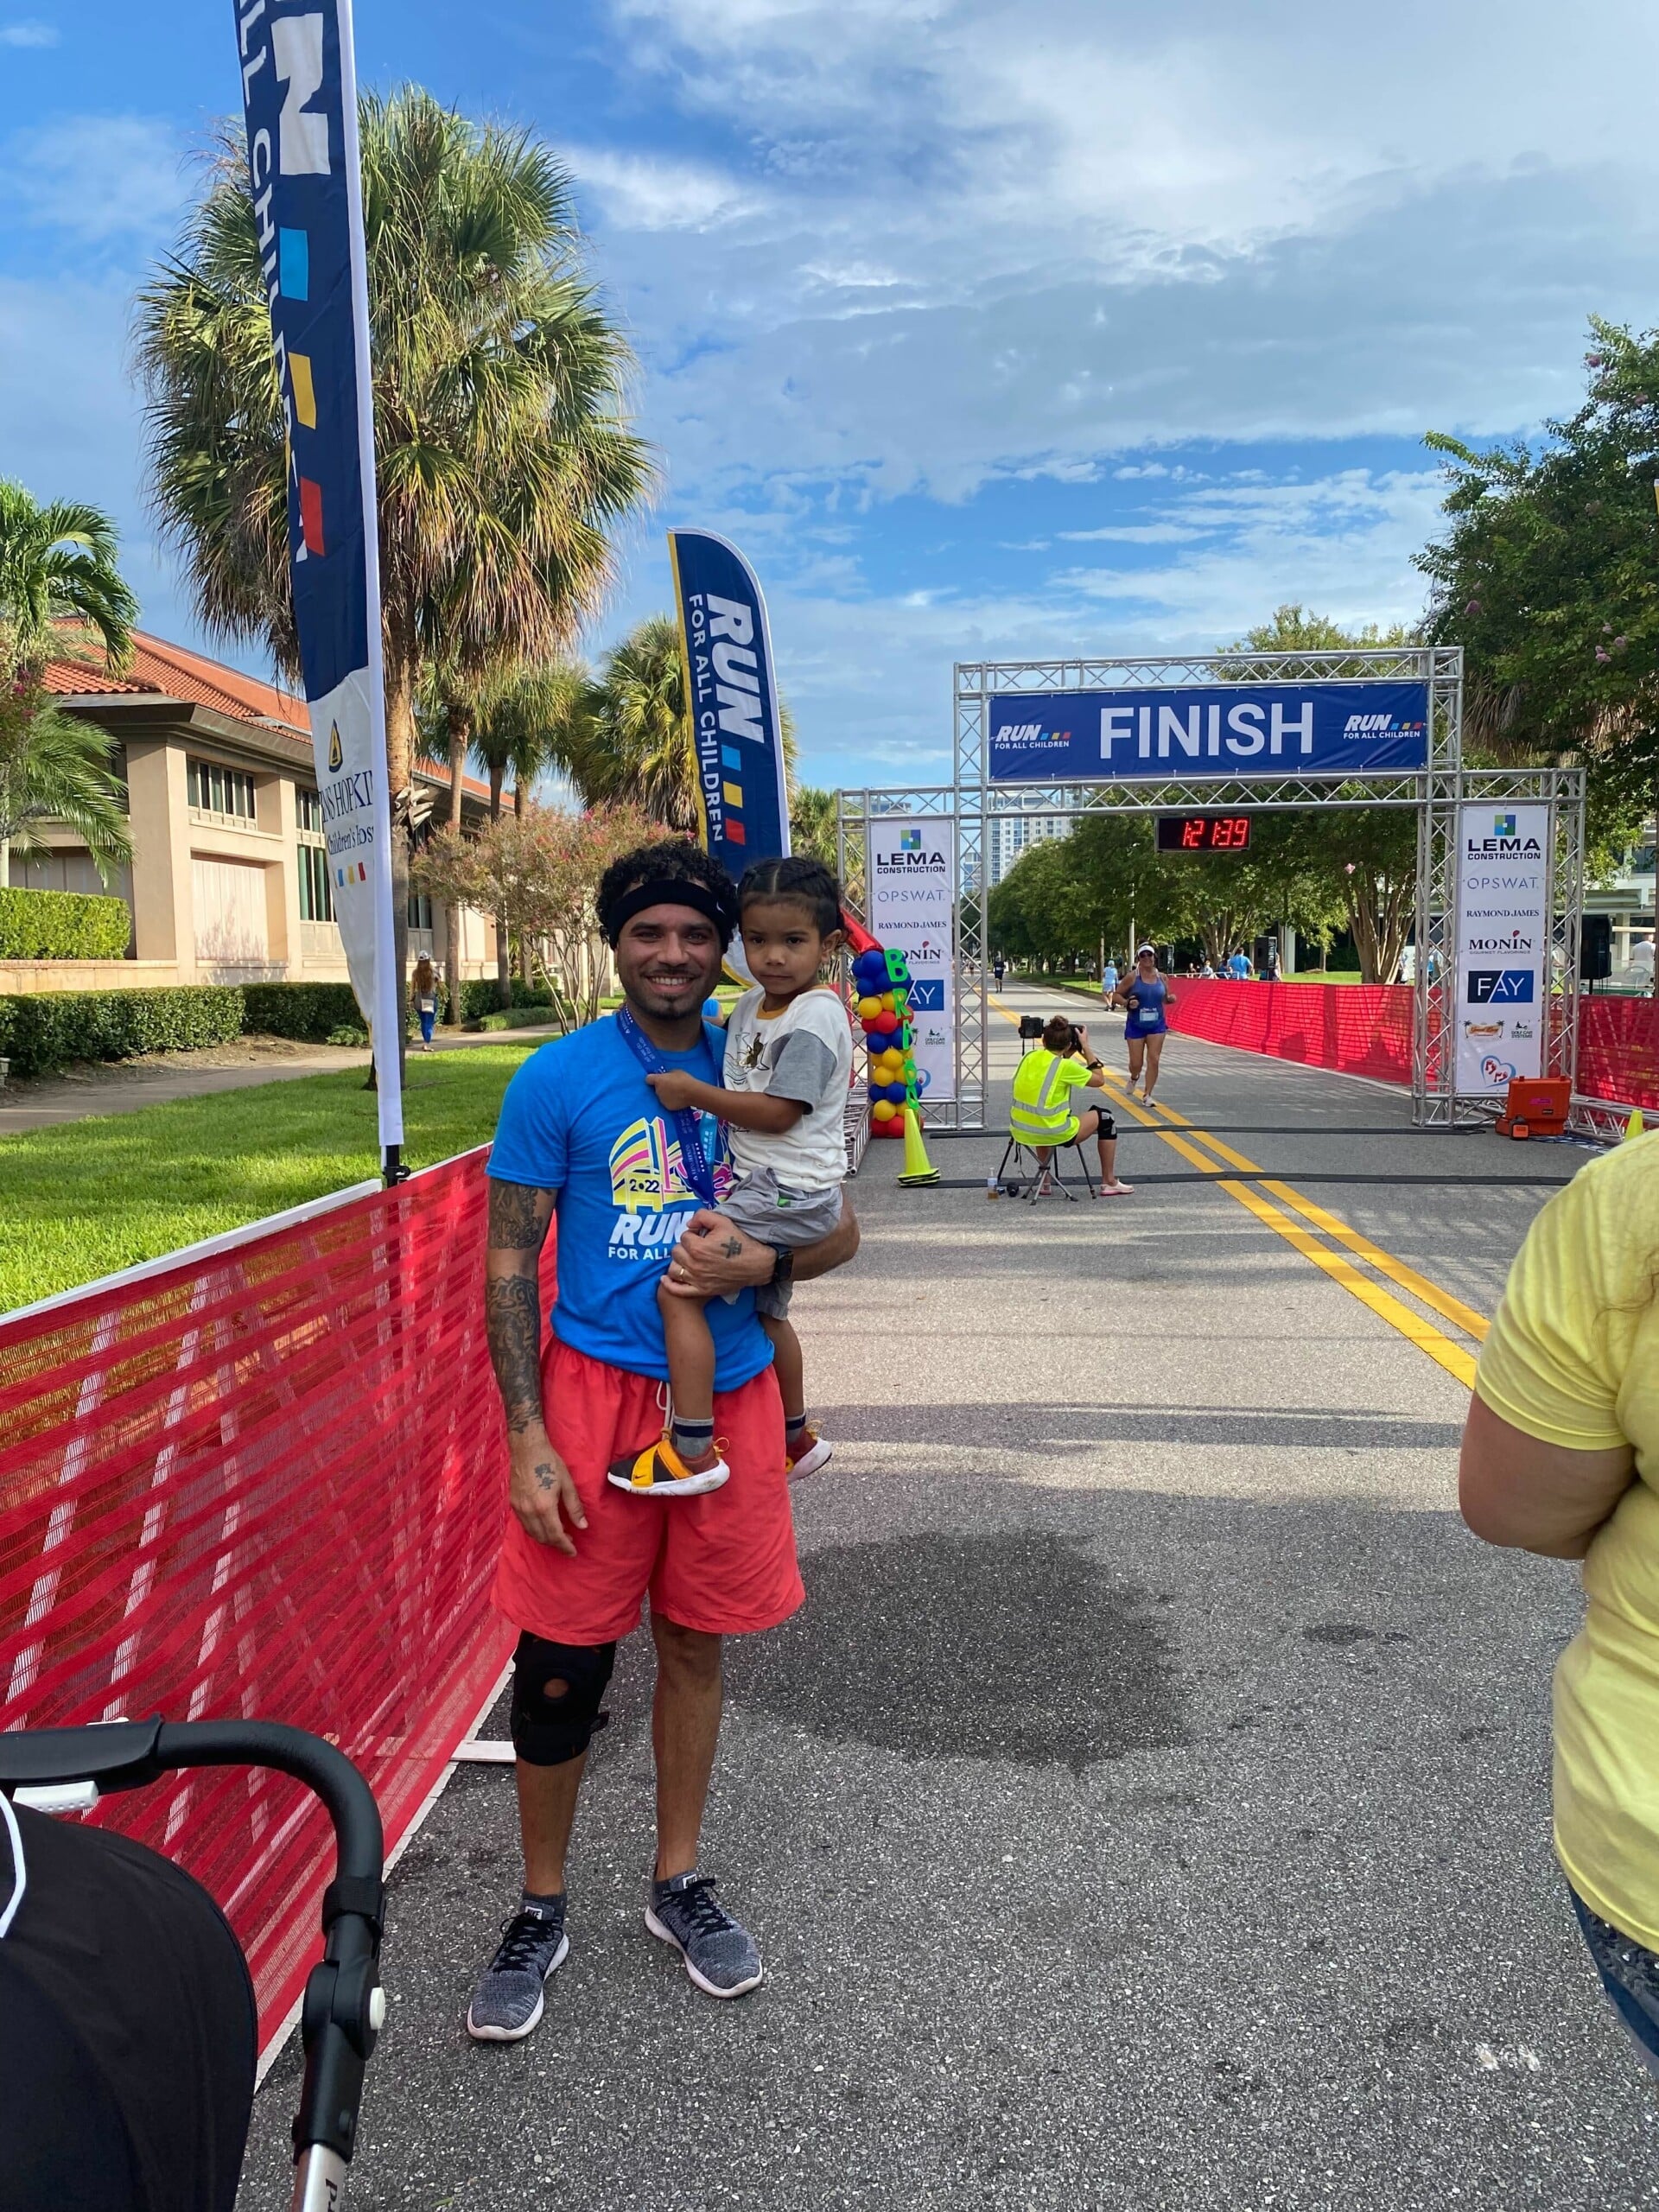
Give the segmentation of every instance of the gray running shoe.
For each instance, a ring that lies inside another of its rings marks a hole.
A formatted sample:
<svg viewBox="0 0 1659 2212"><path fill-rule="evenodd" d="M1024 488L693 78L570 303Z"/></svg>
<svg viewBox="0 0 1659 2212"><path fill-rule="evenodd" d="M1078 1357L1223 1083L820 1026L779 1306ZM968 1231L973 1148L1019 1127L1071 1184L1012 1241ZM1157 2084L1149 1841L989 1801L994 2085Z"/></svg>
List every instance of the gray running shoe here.
<svg viewBox="0 0 1659 2212"><path fill-rule="evenodd" d="M714 1881L692 1871L652 1885L651 1902L645 1911L645 1923L652 1935L675 1946L681 1953L688 1976L706 1993L720 1999L739 1997L757 1986L763 1979L763 1965L752 1936L715 1900Z"/></svg>
<svg viewBox="0 0 1659 2212"><path fill-rule="evenodd" d="M569 1942L564 1926L563 1898L555 1907L524 1907L504 1927L502 1941L478 1982L466 2022L468 2033L476 2040L509 2042L527 2037L540 2023L544 2007L543 1984L568 1955Z"/></svg>

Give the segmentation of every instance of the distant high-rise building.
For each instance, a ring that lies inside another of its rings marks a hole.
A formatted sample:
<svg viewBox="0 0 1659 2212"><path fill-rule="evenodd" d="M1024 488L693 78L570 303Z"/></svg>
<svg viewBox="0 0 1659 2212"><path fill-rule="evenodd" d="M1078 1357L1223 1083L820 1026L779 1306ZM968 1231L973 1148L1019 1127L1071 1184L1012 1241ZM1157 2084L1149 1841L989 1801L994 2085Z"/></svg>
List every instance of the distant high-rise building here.
<svg viewBox="0 0 1659 2212"><path fill-rule="evenodd" d="M1017 809L992 813L986 823L985 838L988 882L993 888L1002 880L1020 855L1034 843L1070 835L1074 824L1071 817L1038 813L1035 808L1046 802L1046 794L1033 794L1028 800L1022 794Z"/></svg>

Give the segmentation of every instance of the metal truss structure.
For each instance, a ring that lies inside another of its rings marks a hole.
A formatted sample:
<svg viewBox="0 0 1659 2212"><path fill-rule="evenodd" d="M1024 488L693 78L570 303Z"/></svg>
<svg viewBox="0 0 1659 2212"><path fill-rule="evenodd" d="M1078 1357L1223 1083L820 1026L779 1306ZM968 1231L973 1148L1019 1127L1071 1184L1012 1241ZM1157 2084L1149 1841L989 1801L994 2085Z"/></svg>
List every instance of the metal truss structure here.
<svg viewBox="0 0 1659 2212"><path fill-rule="evenodd" d="M1584 779L1581 769L1465 767L1461 756L1462 648L1403 645L1204 657L1119 657L958 664L954 670L955 774L951 784L842 790L837 798L837 849L841 878L854 911L864 911L870 823L886 816L949 817L954 828L957 895L954 931L957 1100L929 1106L931 1124L973 1130L987 1126L988 1001L986 925L992 824L1001 816L1034 821L1099 814L1194 810L1278 811L1309 807L1411 807L1418 817L1413 1076L1414 1122L1430 1129L1494 1111L1492 1102L1455 1093L1457 840L1459 807L1467 803L1543 802L1553 810L1548 909L1553 918L1545 1072L1575 1078L1578 1055L1580 937L1584 887ZM998 784L989 779L988 719L992 696L1236 683L1250 685L1408 680L1427 684L1431 714L1427 771L1347 778L1294 772L1224 779ZM1575 1096L1574 1126L1594 1134L1630 1111Z"/></svg>

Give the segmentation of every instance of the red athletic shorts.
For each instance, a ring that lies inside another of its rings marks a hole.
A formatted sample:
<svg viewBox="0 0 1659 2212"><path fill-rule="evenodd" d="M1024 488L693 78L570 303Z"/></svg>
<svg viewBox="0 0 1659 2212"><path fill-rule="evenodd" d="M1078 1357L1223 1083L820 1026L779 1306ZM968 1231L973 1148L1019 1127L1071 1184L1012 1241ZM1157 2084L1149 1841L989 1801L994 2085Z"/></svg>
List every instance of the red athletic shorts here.
<svg viewBox="0 0 1659 2212"><path fill-rule="evenodd" d="M657 1440L664 1429L658 1384L654 1379L607 1366L550 1338L541 1358L543 1402L550 1440L570 1470L587 1516L588 1529L574 1530L575 1557L537 1541L509 1514L491 1597L495 1608L520 1630L563 1644L593 1645L623 1637L638 1625L647 1593L654 1612L684 1627L722 1636L765 1630L789 1618L804 1601L787 1484L782 1403L771 1366L736 1390L715 1394L714 1422L733 1472L720 1490L691 1497L657 1499L625 1493L606 1481L608 1465Z"/></svg>

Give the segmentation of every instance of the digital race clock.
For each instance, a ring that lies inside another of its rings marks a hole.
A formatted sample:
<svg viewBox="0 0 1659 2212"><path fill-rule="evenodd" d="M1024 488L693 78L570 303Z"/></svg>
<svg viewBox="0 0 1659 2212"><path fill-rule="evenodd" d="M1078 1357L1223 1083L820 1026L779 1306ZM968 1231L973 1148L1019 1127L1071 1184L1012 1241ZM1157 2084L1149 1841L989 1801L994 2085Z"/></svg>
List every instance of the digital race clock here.
<svg viewBox="0 0 1659 2212"><path fill-rule="evenodd" d="M1159 852L1194 853L1240 852L1249 848L1250 838L1250 817L1247 814L1203 813L1159 816L1156 824L1156 846Z"/></svg>

